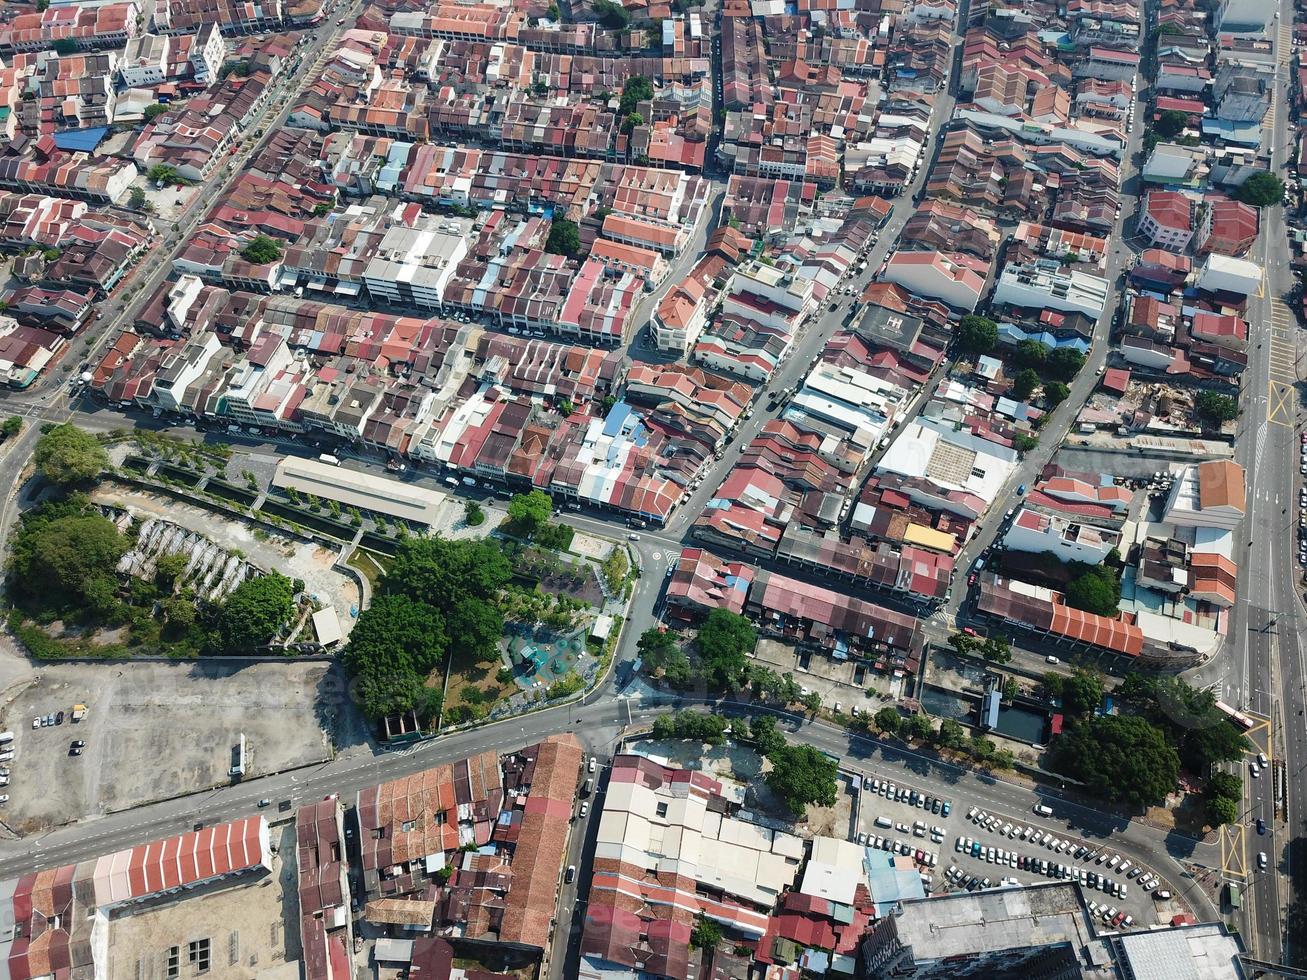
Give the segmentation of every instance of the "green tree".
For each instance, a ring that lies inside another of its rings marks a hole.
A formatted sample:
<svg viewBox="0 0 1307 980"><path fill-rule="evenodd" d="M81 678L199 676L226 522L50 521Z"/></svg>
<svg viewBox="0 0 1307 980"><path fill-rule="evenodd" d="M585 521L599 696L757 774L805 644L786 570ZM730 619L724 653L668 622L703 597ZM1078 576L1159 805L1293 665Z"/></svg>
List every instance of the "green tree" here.
<svg viewBox="0 0 1307 980"><path fill-rule="evenodd" d="M1223 423L1234 420L1238 415L1238 406L1234 398L1211 391L1204 391L1199 394L1195 401L1195 409L1200 418L1209 424L1218 426Z"/></svg>
<svg viewBox="0 0 1307 980"><path fill-rule="evenodd" d="M1217 770L1212 773L1208 780L1206 789L1209 796L1223 796L1235 799L1241 799L1243 795L1243 788L1241 780L1231 773L1224 770Z"/></svg>
<svg viewBox="0 0 1307 980"><path fill-rule="evenodd" d="M1043 391L1045 399L1054 406L1060 404L1068 398L1070 393L1068 386L1064 383L1057 381L1045 383Z"/></svg>
<svg viewBox="0 0 1307 980"><path fill-rule="evenodd" d="M558 3L551 0L547 8L546 14L549 19L556 22L561 20L561 11Z"/></svg>
<svg viewBox="0 0 1307 980"><path fill-rule="evenodd" d="M1169 140L1181 134L1188 125L1189 121L1188 114L1182 111L1172 109L1161 112L1153 126L1154 131L1163 138Z"/></svg>
<svg viewBox="0 0 1307 980"><path fill-rule="evenodd" d="M82 497L69 500L45 504L23 515L21 523L13 537L9 566L9 586L11 594L46 609L59 610L85 603L103 611L108 593L116 596L115 567L130 545L112 522L90 509Z"/></svg>
<svg viewBox="0 0 1307 980"><path fill-rule="evenodd" d="M967 314L960 319L955 335L959 349L965 352L979 355L991 352L997 344L998 335L997 326L992 320L975 314Z"/></svg>
<svg viewBox="0 0 1307 980"><path fill-rule="evenodd" d="M1041 342L1033 340L1025 340L1018 343L1015 348L1014 359L1019 366L1038 369L1042 369L1049 354L1049 347Z"/></svg>
<svg viewBox="0 0 1307 980"><path fill-rule="evenodd" d="M611 30L623 30L629 26L630 20L630 15L619 2L612 0L592 0L591 7L603 26Z"/></svg>
<svg viewBox="0 0 1307 980"><path fill-rule="evenodd" d="M185 553L175 552L161 556L157 561L155 568L155 580L160 590L167 594L172 594L189 564L189 558Z"/></svg>
<svg viewBox="0 0 1307 980"><path fill-rule="evenodd" d="M168 107L159 103L154 103L145 107L143 111L143 115L146 123L152 122L159 116L169 111Z"/></svg>
<svg viewBox="0 0 1307 980"><path fill-rule="evenodd" d="M680 651L674 635L657 627L651 627L642 633L637 644L637 651L646 669L655 670L661 667L671 657Z"/></svg>
<svg viewBox="0 0 1307 980"><path fill-rule="evenodd" d="M438 537L410 537L399 543L388 573L382 581L383 590L407 595L419 601L425 601L446 613L465 595L489 600L512 579L512 565L496 542L489 540L468 540L452 541Z"/></svg>
<svg viewBox="0 0 1307 980"><path fill-rule="evenodd" d="M65 423L51 427L40 439L35 450L35 463L40 474L51 483L62 486L68 486L93 480L108 466L108 457L104 448L94 436L70 423Z"/></svg>
<svg viewBox="0 0 1307 980"><path fill-rule="evenodd" d="M878 730L887 735L897 735L902 727L903 720L901 715L897 709L891 706L887 706L878 710L874 717L874 724Z"/></svg>
<svg viewBox="0 0 1307 980"><path fill-rule="evenodd" d="M786 745L767 756L772 768L766 777L767 784L780 798L794 815L801 815L809 803L827 807L836 804L838 765L810 745Z"/></svg>
<svg viewBox="0 0 1307 980"><path fill-rule="evenodd" d="M690 946L695 949L706 950L714 950L721 942L723 937L721 928L716 922L701 914L697 918L690 937Z"/></svg>
<svg viewBox="0 0 1307 980"><path fill-rule="evenodd" d="M1284 191L1283 181L1276 175L1266 171L1259 171L1248 178L1235 190L1234 195L1241 202L1257 207L1271 206L1281 201Z"/></svg>
<svg viewBox="0 0 1307 980"><path fill-rule="evenodd" d="M957 750L964 747L968 737L965 729L959 722L951 718L945 718L941 722L936 738L941 747Z"/></svg>
<svg viewBox="0 0 1307 980"><path fill-rule="evenodd" d="M1069 382L1076 377L1084 365L1085 357L1079 350L1068 347L1059 347L1050 352L1044 362L1044 368L1050 377L1058 381Z"/></svg>
<svg viewBox="0 0 1307 980"><path fill-rule="evenodd" d="M472 596L461 597L446 614L451 650L455 655L480 661L496 655L498 643L503 634L504 623L502 613L492 602Z"/></svg>
<svg viewBox="0 0 1307 980"><path fill-rule="evenodd" d="M485 520L485 513L482 507L476 501L465 501L464 510L465 520L468 526L473 527L480 526Z"/></svg>
<svg viewBox="0 0 1307 980"><path fill-rule="evenodd" d="M220 609L217 621L218 644L224 652L234 654L248 654L271 641L283 625L289 621L294 611L292 581L274 570L267 575L245 581L228 596Z"/></svg>
<svg viewBox="0 0 1307 980"><path fill-rule="evenodd" d="M709 685L715 689L736 689L741 685L748 662L747 654L753 650L757 640L756 630L744 616L719 608L711 611L698 632L696 643Z"/></svg>
<svg viewBox="0 0 1307 980"><path fill-rule="evenodd" d="M280 243L275 239L263 234L258 234L241 249L240 255L251 263L258 265L264 265L275 261L281 257L282 251Z"/></svg>
<svg viewBox="0 0 1307 980"><path fill-rule="evenodd" d="M624 83L620 102L619 113L624 116L634 112L640 102L652 99L654 95L654 89L649 78L637 75L631 77Z"/></svg>
<svg viewBox="0 0 1307 980"><path fill-rule="evenodd" d="M1104 695L1103 677L1097 672L1089 668L1077 667L1070 676L1063 679L1061 685L1061 694L1064 710L1068 714L1078 716L1088 716L1101 705Z"/></svg>
<svg viewBox="0 0 1307 980"><path fill-rule="evenodd" d="M1113 570L1104 565L1092 566L1078 562L1072 562L1071 566L1076 575L1068 584L1065 595L1067 604L1072 607L1107 617L1117 616L1121 593L1120 579Z"/></svg>
<svg viewBox="0 0 1307 980"><path fill-rule="evenodd" d="M193 601L182 597L170 597L163 601L162 606L169 627L176 632L182 632L188 629L195 623L197 616L196 608Z"/></svg>
<svg viewBox="0 0 1307 980"><path fill-rule="evenodd" d="M1005 664L1013 660L1008 639L1001 634L990 634L980 646L979 651L984 660L999 664Z"/></svg>
<svg viewBox="0 0 1307 980"><path fill-rule="evenodd" d="M10 438L17 435L22 431L24 423L21 416L14 415L6 418L0 430L5 438Z"/></svg>
<svg viewBox="0 0 1307 980"><path fill-rule="evenodd" d="M552 221L545 247L546 252L570 257L574 257L579 254L581 247L579 229L575 223L565 218L556 217Z"/></svg>
<svg viewBox="0 0 1307 980"><path fill-rule="evenodd" d="M780 731L774 718L770 715L757 715L752 722L752 737L756 744L759 752L763 755L769 757L784 748L787 743L784 736Z"/></svg>
<svg viewBox="0 0 1307 980"><path fill-rule="evenodd" d="M1040 384L1039 374L1031 368L1025 368L1018 372L1013 381L1013 393L1017 399L1027 399Z"/></svg>
<svg viewBox="0 0 1307 980"><path fill-rule="evenodd" d="M622 128L623 132L629 134L637 127L643 125L645 121L643 116L637 112L631 112L626 115L623 121Z"/></svg>
<svg viewBox="0 0 1307 980"><path fill-rule="evenodd" d="M71 38L58 38L53 41L51 46L55 53L61 56L68 56L76 54L79 49L77 41Z"/></svg>
<svg viewBox="0 0 1307 980"><path fill-rule="evenodd" d="M1206 808L1209 824L1213 827L1217 827L1238 822L1240 809L1238 800L1227 796L1209 796L1206 801Z"/></svg>
<svg viewBox="0 0 1307 980"><path fill-rule="evenodd" d="M171 184L178 182L179 176L175 168L171 166L163 164L159 164L151 167L147 174L148 179L152 182L156 183Z"/></svg>
<svg viewBox="0 0 1307 980"><path fill-rule="evenodd" d="M928 717L922 714L912 714L907 717L903 726L903 734L905 738L923 742L931 738L934 734L934 729Z"/></svg>
<svg viewBox="0 0 1307 980"><path fill-rule="evenodd" d="M528 493L515 495L508 504L508 518L514 532L528 538L547 523L552 513L552 498L542 490L533 490Z"/></svg>
<svg viewBox="0 0 1307 980"><path fill-rule="evenodd" d="M1175 788L1179 770L1179 759L1165 732L1141 717L1130 715L1108 715L1087 720L1066 729L1051 744L1048 754L1050 768L1082 781L1091 793L1104 799L1140 808L1160 804Z"/></svg>

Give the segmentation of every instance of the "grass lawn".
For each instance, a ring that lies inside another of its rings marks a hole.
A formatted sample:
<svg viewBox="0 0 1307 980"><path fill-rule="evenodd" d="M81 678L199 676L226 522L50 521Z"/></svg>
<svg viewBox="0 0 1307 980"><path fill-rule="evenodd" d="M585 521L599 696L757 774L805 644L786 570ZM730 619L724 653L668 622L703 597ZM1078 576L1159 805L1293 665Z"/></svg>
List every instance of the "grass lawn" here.
<svg viewBox="0 0 1307 980"><path fill-rule="evenodd" d="M361 548L356 548L349 557L347 564L361 573L368 581L373 592L377 590L380 580L386 573L388 569L388 560L385 556L379 555Z"/></svg>
<svg viewBox="0 0 1307 980"><path fill-rule="evenodd" d="M444 724L456 724L484 717L497 701L516 692L518 687L512 683L501 685L496 678L502 664L498 659L491 661L476 661L455 655L449 666L449 680L444 703ZM427 683L440 684L443 678L436 673Z"/></svg>

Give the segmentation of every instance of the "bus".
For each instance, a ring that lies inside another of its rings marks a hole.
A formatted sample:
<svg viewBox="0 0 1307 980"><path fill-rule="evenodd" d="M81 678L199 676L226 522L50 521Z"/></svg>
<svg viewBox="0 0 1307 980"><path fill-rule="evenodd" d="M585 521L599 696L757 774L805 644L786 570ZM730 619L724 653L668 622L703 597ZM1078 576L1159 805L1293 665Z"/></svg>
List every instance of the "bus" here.
<svg viewBox="0 0 1307 980"><path fill-rule="evenodd" d="M1246 715L1232 708L1222 701L1218 700L1215 703L1215 707L1223 713L1230 720L1244 729L1249 730L1255 726L1253 720Z"/></svg>
<svg viewBox="0 0 1307 980"><path fill-rule="evenodd" d="M1231 909L1236 911L1242 909L1242 894L1240 885L1234 882L1227 883L1228 898L1228 902Z"/></svg>

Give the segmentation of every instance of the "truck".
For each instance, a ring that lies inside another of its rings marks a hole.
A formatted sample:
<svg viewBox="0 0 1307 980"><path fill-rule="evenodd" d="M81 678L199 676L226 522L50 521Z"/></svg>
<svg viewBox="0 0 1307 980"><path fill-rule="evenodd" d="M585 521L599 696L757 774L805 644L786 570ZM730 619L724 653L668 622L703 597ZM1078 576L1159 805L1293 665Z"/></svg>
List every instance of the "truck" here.
<svg viewBox="0 0 1307 980"><path fill-rule="evenodd" d="M340 466L341 462L338 457L332 454L325 453L319 455L319 461L325 464L335 466Z"/></svg>
<svg viewBox="0 0 1307 980"><path fill-rule="evenodd" d="M85 716L88 708L83 704L74 704L71 715L71 719L73 723L79 723Z"/></svg>

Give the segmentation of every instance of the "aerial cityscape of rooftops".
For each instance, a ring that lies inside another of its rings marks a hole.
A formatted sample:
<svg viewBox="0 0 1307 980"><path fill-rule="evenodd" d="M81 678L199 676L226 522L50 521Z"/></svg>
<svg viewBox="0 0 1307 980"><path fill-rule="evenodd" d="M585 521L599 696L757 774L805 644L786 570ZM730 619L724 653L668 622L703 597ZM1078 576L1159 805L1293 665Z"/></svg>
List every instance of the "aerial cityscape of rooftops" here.
<svg viewBox="0 0 1307 980"><path fill-rule="evenodd" d="M1307 974L1307 294L1306 0L175 0L5 0L0 6L0 541L0 980L1003 980L1209 980Z"/></svg>

